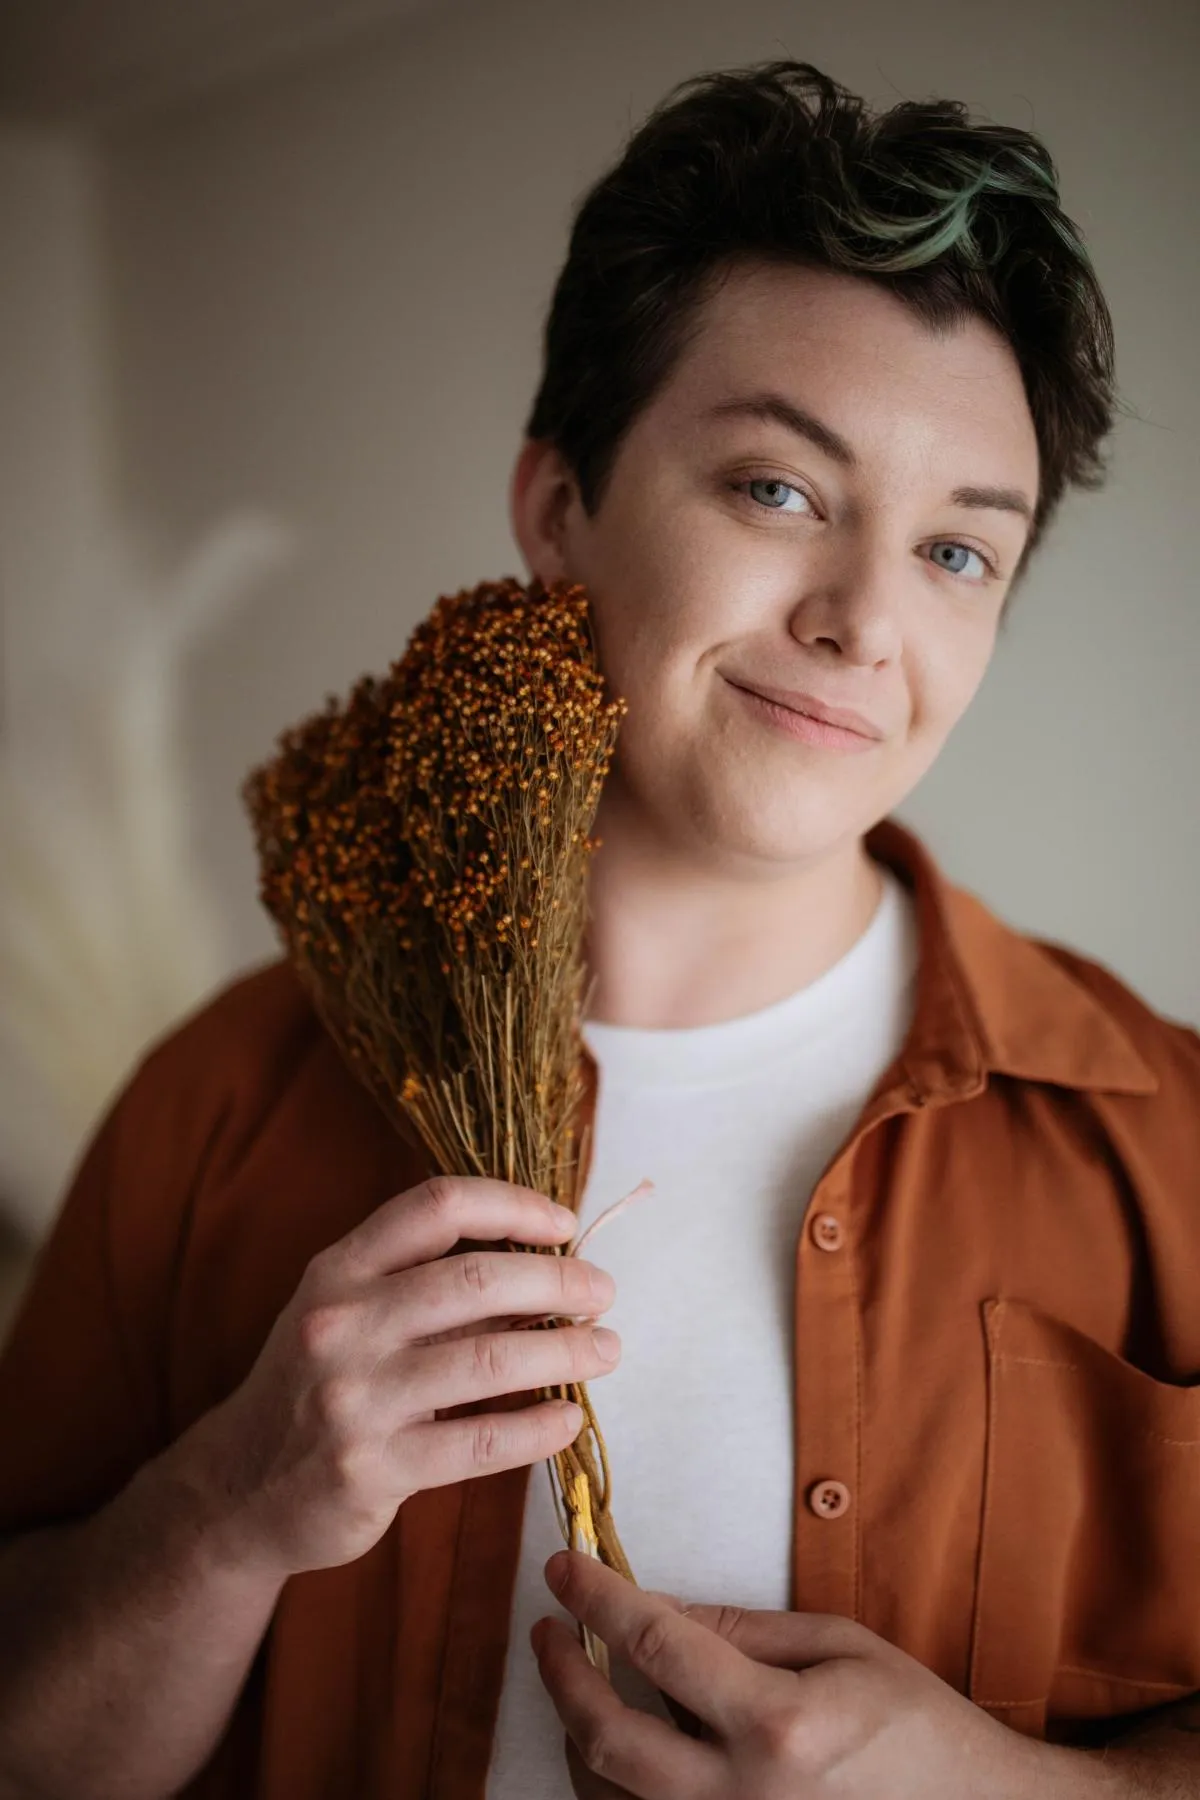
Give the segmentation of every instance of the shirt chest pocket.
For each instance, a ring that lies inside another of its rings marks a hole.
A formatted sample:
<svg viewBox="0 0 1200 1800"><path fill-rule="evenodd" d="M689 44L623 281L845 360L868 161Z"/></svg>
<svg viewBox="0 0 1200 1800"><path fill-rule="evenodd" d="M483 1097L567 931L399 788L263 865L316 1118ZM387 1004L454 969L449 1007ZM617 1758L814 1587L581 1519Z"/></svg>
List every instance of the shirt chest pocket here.
<svg viewBox="0 0 1200 1800"><path fill-rule="evenodd" d="M1054 1721L1116 1718L1200 1690L1200 1389L1158 1381L1059 1319L1021 1302L1001 1298L985 1303L989 1398L983 1516L969 1687L970 1698L1017 1728L1037 1736L1055 1736Z"/></svg>

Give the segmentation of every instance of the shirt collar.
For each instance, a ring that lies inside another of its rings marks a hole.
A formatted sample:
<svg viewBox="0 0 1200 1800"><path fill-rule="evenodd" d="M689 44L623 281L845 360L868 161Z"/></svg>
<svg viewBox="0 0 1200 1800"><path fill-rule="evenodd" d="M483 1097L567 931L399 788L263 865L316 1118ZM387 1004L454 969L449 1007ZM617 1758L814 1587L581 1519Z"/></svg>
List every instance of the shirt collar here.
<svg viewBox="0 0 1200 1800"><path fill-rule="evenodd" d="M922 1105L966 1097L983 1089L988 1072L1082 1089L1146 1095L1156 1091L1159 1082L1103 1000L1058 961L1053 951L1003 923L975 895L949 882L919 838L888 817L865 836L869 854L890 866L915 894L921 950L913 1022L900 1058L904 1071Z"/></svg>

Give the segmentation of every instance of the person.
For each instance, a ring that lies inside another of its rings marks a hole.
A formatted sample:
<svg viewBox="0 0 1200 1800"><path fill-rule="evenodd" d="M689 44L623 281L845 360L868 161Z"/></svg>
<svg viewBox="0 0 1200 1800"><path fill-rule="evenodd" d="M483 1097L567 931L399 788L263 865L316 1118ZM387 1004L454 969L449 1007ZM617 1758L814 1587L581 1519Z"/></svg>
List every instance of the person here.
<svg viewBox="0 0 1200 1800"><path fill-rule="evenodd" d="M1164 1795L1200 1789L1200 1275L1200 1039L1079 951L1016 931L948 876L892 813L935 760L981 684L1014 593L1067 488L1099 486L1115 404L1110 313L1042 142L948 101L903 102L880 116L811 64L780 61L695 77L665 97L579 206L546 325L544 372L511 479L512 526L531 577L587 584L603 669L629 704L598 815L586 952L596 983L583 1034L594 1140L578 1219L522 1188L435 1171L395 1133L339 1059L283 960L242 977L148 1053L91 1142L40 1258L0 1364L0 1795L543 1800L791 1795L859 1800ZM612 1464L614 1514L638 1584L560 1545L548 1484L529 1475L580 1427L535 1389L591 1381ZM559 1246L642 1176L655 1184L596 1238L603 1262L498 1251L502 1240ZM583 1322L540 1333L507 1329L541 1313L618 1327L607 1346ZM580 1620L611 1648L611 1682L583 1655Z"/></svg>

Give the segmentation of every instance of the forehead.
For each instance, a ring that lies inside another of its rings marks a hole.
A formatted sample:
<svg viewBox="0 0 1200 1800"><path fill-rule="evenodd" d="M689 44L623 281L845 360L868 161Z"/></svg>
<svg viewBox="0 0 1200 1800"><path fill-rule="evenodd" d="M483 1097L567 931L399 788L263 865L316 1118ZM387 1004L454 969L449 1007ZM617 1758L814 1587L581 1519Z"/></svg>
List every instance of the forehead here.
<svg viewBox="0 0 1200 1800"><path fill-rule="evenodd" d="M734 264L702 305L680 361L648 411L647 423L656 436L684 435L689 444L718 446L734 437L783 429L710 414L723 401L769 391L783 392L825 420L852 443L864 464L899 456L940 466L969 457L981 480L987 474L1036 483L1037 444L1019 367L1009 344L988 324L974 315L952 328L933 331L896 297L876 283L828 271L774 264Z"/></svg>

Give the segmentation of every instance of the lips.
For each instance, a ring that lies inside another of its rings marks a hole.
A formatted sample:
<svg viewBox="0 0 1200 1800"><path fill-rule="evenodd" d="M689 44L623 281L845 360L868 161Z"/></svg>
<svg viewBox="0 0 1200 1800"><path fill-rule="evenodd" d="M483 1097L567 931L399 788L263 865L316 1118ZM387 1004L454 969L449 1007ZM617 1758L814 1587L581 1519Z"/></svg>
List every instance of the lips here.
<svg viewBox="0 0 1200 1800"><path fill-rule="evenodd" d="M761 684L739 681L732 684L773 703L822 722L848 730L873 740L880 740L884 735L881 729L864 715L852 709L831 705L807 693L779 689Z"/></svg>

